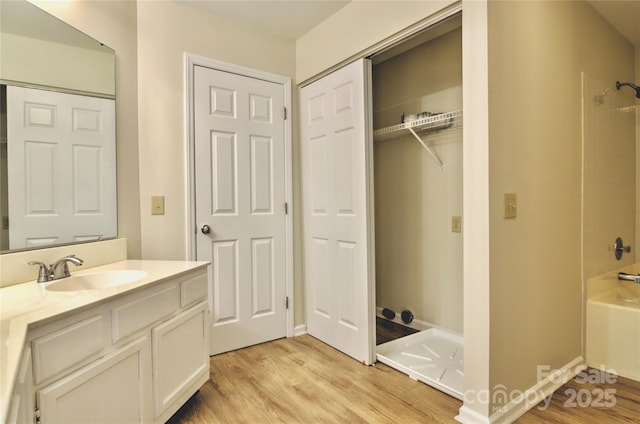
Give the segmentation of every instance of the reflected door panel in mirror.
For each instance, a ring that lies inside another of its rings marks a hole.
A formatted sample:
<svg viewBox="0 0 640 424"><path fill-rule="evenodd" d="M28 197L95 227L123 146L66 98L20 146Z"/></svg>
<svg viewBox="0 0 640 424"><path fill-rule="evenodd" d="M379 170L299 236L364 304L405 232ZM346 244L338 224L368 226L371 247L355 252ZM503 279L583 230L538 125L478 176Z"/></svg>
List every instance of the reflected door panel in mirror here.
<svg viewBox="0 0 640 424"><path fill-rule="evenodd" d="M53 244L83 241L116 236L115 140L114 122L115 118L114 100L32 89L7 86L8 169L9 185L9 244L10 249L37 247Z"/></svg>
<svg viewBox="0 0 640 424"><path fill-rule="evenodd" d="M31 170L26 180L24 174L17 182L8 177L8 151L13 142L7 134L5 85L0 85L2 97L0 117L0 213L2 220L0 227L0 254L19 248L47 247L53 244L85 241L117 236L116 222L117 218L115 187L115 153L106 154L91 142L72 140L75 147L61 159L60 144L35 139L21 145L25 149L22 155L30 161L22 163L25 171ZM4 1L0 2L0 84L42 89L59 92L86 95L90 98L115 98L115 51L27 1L20 0ZM107 120L95 113L97 109L91 106L77 108L71 115L73 132L87 136L101 124L101 131L115 133L115 120ZM15 206L30 211L30 217L41 218L41 223L10 223L17 218L9 218L9 209L15 209L8 198L9 186L15 192L14 185L22 188L23 206ZM33 128L45 129L49 123L59 119L58 112L42 102L36 102L27 112ZM60 173L63 169L73 173L69 184L74 190L59 196L53 186L55 178L63 178ZM111 172L114 186L106 190L102 181L106 172ZM53 223L43 218L58 217L62 210L67 218L63 221L74 224L68 227L59 219ZM9 243L9 227L14 235L23 241ZM16 226L30 227L28 235L16 230ZM101 226L108 221L113 228L108 231ZM104 222L99 225L95 223L98 216L104 217Z"/></svg>

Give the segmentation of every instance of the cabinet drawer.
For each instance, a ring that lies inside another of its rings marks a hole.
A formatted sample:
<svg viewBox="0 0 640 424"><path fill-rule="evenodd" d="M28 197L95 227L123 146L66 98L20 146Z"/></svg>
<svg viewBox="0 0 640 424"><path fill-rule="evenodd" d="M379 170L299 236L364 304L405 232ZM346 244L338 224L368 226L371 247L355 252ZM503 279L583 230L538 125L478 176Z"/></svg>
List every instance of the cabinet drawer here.
<svg viewBox="0 0 640 424"><path fill-rule="evenodd" d="M33 340L32 344L34 380L37 385L46 379L72 367L102 350L104 344L103 315L95 315Z"/></svg>
<svg viewBox="0 0 640 424"><path fill-rule="evenodd" d="M192 276L181 283L181 303L182 307L190 305L198 301L207 299L208 289L208 281L206 272Z"/></svg>
<svg viewBox="0 0 640 424"><path fill-rule="evenodd" d="M180 297L179 286L176 284L160 289L153 293L137 299L127 302L116 307L112 311L112 339L114 343L130 335L179 310L180 308Z"/></svg>

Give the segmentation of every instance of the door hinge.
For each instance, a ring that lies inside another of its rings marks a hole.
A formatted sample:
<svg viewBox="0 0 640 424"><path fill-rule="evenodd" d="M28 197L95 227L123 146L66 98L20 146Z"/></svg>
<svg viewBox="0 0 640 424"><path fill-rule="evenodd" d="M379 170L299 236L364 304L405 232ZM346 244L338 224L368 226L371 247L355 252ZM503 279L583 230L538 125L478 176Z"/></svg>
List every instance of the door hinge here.
<svg viewBox="0 0 640 424"><path fill-rule="evenodd" d="M36 408L34 411L34 417L35 423L39 423L41 418L40 410Z"/></svg>
<svg viewBox="0 0 640 424"><path fill-rule="evenodd" d="M286 120L287 118L287 108L285 107L283 107L283 120Z"/></svg>
<svg viewBox="0 0 640 424"><path fill-rule="evenodd" d="M289 299L287 295L285 298L285 309L289 309Z"/></svg>
<svg viewBox="0 0 640 424"><path fill-rule="evenodd" d="M284 211L285 215L288 215L288 202L285 202L284 205Z"/></svg>

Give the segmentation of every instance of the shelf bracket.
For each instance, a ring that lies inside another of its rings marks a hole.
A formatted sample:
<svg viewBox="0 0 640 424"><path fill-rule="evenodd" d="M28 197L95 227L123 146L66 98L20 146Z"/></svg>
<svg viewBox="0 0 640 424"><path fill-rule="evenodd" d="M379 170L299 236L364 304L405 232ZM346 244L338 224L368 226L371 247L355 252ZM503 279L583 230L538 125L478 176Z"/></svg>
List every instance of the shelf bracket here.
<svg viewBox="0 0 640 424"><path fill-rule="evenodd" d="M411 132L411 133L418 141L427 152L437 161L440 166L441 171L444 167L443 163L441 160L433 150L423 141L411 127L406 128Z"/></svg>

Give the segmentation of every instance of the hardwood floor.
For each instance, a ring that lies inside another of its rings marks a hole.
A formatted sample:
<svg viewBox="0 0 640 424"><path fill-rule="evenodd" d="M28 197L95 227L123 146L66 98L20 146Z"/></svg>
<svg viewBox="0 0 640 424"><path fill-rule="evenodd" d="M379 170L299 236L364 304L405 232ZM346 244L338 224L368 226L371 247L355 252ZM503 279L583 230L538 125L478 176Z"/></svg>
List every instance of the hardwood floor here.
<svg viewBox="0 0 640 424"><path fill-rule="evenodd" d="M640 423L640 383L629 379L615 376L610 376L613 380L607 384L605 379L600 380L600 372L590 368L587 373L583 373L554 392L546 409L544 402L533 408L526 414L516 421L516 424L527 424L542 423L555 424L574 423L597 424L609 424L622 423L627 424ZM597 378L600 383L596 384L589 382L589 378Z"/></svg>
<svg viewBox="0 0 640 424"><path fill-rule="evenodd" d="M383 364L367 367L310 336L306 335L277 341L211 357L211 380L170 420L169 424L234 423L425 423L431 424L456 423L454 419L462 402L426 385L412 380L405 375ZM517 424L542 423L640 423L640 383L618 377L618 382L612 386L616 391L616 406L612 408L568 408L563 405L569 397L562 391L572 387L578 390L589 386L571 382L554 394L548 409L543 412L535 408L519 419Z"/></svg>

